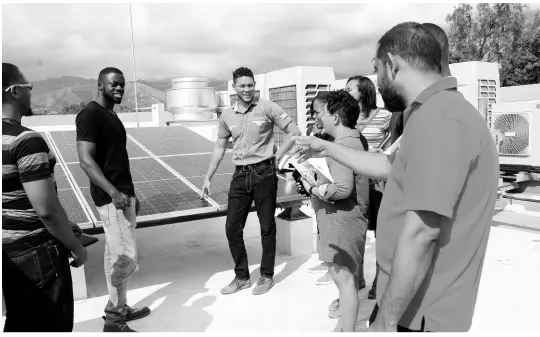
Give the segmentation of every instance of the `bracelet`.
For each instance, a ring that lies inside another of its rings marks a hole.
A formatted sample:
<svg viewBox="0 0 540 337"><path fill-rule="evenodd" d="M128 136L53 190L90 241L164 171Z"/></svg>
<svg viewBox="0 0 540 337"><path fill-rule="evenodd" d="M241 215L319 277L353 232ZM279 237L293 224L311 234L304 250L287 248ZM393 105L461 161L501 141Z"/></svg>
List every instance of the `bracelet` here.
<svg viewBox="0 0 540 337"><path fill-rule="evenodd" d="M308 192L310 193L308 194L312 194L312 189L313 191L314 186L311 186Z"/></svg>

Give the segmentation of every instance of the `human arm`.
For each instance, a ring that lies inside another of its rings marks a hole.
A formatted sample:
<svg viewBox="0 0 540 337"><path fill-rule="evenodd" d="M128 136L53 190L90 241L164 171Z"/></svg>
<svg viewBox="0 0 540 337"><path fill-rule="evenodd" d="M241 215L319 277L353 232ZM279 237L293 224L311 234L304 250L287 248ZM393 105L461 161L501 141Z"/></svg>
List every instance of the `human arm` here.
<svg viewBox="0 0 540 337"><path fill-rule="evenodd" d="M268 113L274 125L278 126L281 130L287 134L282 144L277 151L275 155L277 164L283 155L290 149L294 142L290 137L296 136L300 136L301 132L290 116L278 105L276 103L270 102L268 109Z"/></svg>
<svg viewBox="0 0 540 337"><path fill-rule="evenodd" d="M328 165L329 171L335 182L327 184L322 195L321 194L321 190L318 188L314 188L313 190L316 196L326 201L331 200L333 201L348 198L351 194L353 190L354 184L354 175L353 171L342 164L334 160L326 158L326 161Z"/></svg>
<svg viewBox="0 0 540 337"><path fill-rule="evenodd" d="M284 127L283 131L287 134L282 145L277 151L275 155L276 159L276 162L279 162L279 159L291 148L294 143L293 136L298 136L302 135L298 127L295 123L291 121L291 122Z"/></svg>
<svg viewBox="0 0 540 337"><path fill-rule="evenodd" d="M203 195L210 195L210 188L211 180L224 156L229 142L229 138L218 138L215 144L212 155L208 170L203 184L202 191Z"/></svg>
<svg viewBox="0 0 540 337"><path fill-rule="evenodd" d="M213 151L207 174L203 183L202 190L201 188L202 193L201 197L204 198L204 196L210 194L210 190L211 180L217 169L225 153L228 146L229 140L232 134L228 126L226 121L228 109L221 116L218 122L218 136Z"/></svg>
<svg viewBox="0 0 540 337"><path fill-rule="evenodd" d="M399 322L405 311L416 294L421 284L425 278L432 263L436 245L441 229L442 217L436 213L421 211L407 211L404 226L396 244L389 283L382 297L379 312L375 321L370 327L370 331L396 331Z"/></svg>
<svg viewBox="0 0 540 337"><path fill-rule="evenodd" d="M71 264L75 267L79 267L85 263L87 259L87 251L77 239L72 227L72 222L68 219L67 215L58 198L52 178L47 178L27 182L23 182L23 187L33 208L48 231L71 251L74 260Z"/></svg>
<svg viewBox="0 0 540 337"><path fill-rule="evenodd" d="M382 297L379 314L372 331L395 331L396 326L412 300L416 295L430 268L438 241L449 236L450 227L444 222L454 216L454 210L466 180L471 163L479 150L475 143L476 138L466 126L450 118L435 122L446 127L436 130L423 130L419 122L412 127L410 135L402 145L403 157L406 161L405 165L403 205L406 212L405 222L396 244L391 269L389 283Z"/></svg>
<svg viewBox="0 0 540 337"><path fill-rule="evenodd" d="M380 153L374 153L356 149L339 144L328 142L315 137L294 136L292 139L296 145L290 151L300 163L312 157L329 157L348 167L356 173L373 179L382 180L386 180L390 172L391 166L388 155Z"/></svg>
<svg viewBox="0 0 540 337"><path fill-rule="evenodd" d="M63 244L72 251L74 259L71 265L78 267L84 264L87 258L86 250L76 238L67 215L58 198L51 173L52 169L49 166L49 149L43 138L37 133L30 133L24 139L20 141L10 150L10 154L14 156L17 162L17 166L23 188L34 210L48 231Z"/></svg>

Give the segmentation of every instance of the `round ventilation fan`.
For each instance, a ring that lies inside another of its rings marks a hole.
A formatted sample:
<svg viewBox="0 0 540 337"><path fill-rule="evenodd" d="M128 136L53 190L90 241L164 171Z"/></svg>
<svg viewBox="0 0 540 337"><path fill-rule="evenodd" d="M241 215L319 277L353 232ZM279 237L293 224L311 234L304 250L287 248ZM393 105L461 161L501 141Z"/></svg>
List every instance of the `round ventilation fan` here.
<svg viewBox="0 0 540 337"><path fill-rule="evenodd" d="M499 153L501 154L514 155L525 154L524 151L529 147L529 121L523 116L519 114L503 114L496 118L493 125L493 129L501 134L499 145Z"/></svg>

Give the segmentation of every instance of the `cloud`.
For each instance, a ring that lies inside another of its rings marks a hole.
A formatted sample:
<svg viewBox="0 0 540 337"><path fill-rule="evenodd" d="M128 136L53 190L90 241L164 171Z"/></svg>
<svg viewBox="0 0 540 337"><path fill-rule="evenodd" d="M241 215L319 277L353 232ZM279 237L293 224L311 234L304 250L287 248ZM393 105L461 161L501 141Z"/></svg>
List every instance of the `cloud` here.
<svg viewBox="0 0 540 337"><path fill-rule="evenodd" d="M397 23L405 21L433 22L446 28L445 16L452 11L455 4L408 4L380 2L367 4L219 4L149 4L137 3L132 6L137 72L137 77L152 80L184 76L206 76L228 80L233 69L243 64L258 73L300 65L333 67L338 79L355 74L372 72L371 63L377 39L387 30ZM115 66L123 70L128 80L132 79L132 58L129 4L3 4L3 60L19 65L29 79L35 80L64 76L96 77L99 70L107 66Z"/></svg>

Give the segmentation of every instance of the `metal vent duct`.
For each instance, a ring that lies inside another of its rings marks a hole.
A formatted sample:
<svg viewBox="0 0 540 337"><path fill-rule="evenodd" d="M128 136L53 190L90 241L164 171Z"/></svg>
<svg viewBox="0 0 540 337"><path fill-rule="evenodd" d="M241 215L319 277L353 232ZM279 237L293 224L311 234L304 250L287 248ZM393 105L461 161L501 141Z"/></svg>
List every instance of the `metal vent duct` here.
<svg viewBox="0 0 540 337"><path fill-rule="evenodd" d="M203 77L184 77L171 80L171 84L172 88L166 91L166 109L173 114L173 121L206 121L216 119L217 106L216 103L216 92L215 88L209 86L209 78Z"/></svg>

